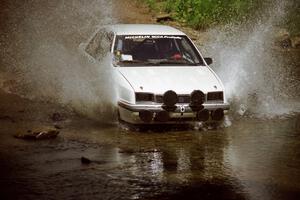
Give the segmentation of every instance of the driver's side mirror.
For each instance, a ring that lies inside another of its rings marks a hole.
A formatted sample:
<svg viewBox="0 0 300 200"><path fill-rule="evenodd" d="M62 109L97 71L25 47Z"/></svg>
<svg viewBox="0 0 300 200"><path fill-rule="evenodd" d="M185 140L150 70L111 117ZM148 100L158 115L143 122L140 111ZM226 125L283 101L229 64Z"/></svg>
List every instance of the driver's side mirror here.
<svg viewBox="0 0 300 200"><path fill-rule="evenodd" d="M209 57L208 57L204 58L204 59L208 66L209 65L213 63L213 59Z"/></svg>

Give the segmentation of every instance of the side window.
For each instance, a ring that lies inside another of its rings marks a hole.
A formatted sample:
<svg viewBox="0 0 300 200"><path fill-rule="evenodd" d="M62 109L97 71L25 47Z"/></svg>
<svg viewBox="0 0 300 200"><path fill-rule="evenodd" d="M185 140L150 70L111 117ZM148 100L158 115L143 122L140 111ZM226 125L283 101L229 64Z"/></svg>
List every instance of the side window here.
<svg viewBox="0 0 300 200"><path fill-rule="evenodd" d="M114 34L113 32L109 32L109 34L108 32L106 36L109 42L109 47L108 51L110 52L112 48L113 44Z"/></svg>
<svg viewBox="0 0 300 200"><path fill-rule="evenodd" d="M96 34L91 41L90 41L85 50L87 53L97 60L99 60L105 56L110 50L113 37L113 35L112 33L108 33L103 29L100 30L100 31L96 33Z"/></svg>

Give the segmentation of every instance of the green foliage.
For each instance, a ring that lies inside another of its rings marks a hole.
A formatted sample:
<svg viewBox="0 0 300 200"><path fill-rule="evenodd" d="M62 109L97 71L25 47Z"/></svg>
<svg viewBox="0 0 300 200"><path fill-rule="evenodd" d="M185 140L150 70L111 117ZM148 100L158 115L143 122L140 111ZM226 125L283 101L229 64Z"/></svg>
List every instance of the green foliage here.
<svg viewBox="0 0 300 200"><path fill-rule="evenodd" d="M148 5L150 8L150 9L155 10L156 10L156 3L155 5L156 1L154 0L145 0Z"/></svg>
<svg viewBox="0 0 300 200"><path fill-rule="evenodd" d="M287 7L286 9L289 11L285 23L285 28L287 28L292 36L295 35L296 35L300 36L300 1L296 0L293 0Z"/></svg>
<svg viewBox="0 0 300 200"><path fill-rule="evenodd" d="M249 19L261 19L264 15L268 15L268 8L276 3L272 0L137 0L141 3L145 3L149 8L155 12L163 11L164 12L171 13L176 20L184 23L196 29L204 29L219 24L226 24L232 22L236 22L241 23L249 21ZM285 0L286 2L287 15L285 21L281 25L289 30L292 35L298 35L300 32L300 0Z"/></svg>
<svg viewBox="0 0 300 200"><path fill-rule="evenodd" d="M223 23L227 23L236 20L240 21L245 19L249 17L252 10L257 8L261 1L259 0L159 0L143 0L153 9L159 9L158 5L162 6L161 10L168 13L172 13L178 21L184 22L193 27L197 29L203 29L213 25Z"/></svg>

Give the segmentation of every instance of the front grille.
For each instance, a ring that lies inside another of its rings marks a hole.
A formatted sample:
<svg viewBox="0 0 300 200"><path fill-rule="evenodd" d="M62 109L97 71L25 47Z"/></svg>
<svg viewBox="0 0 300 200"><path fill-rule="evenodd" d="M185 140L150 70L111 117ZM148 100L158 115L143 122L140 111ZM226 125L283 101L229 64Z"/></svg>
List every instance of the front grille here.
<svg viewBox="0 0 300 200"><path fill-rule="evenodd" d="M178 103L190 103L190 95L178 95ZM158 103L163 103L163 96L161 95L156 95L155 98L155 102Z"/></svg>
<svg viewBox="0 0 300 200"><path fill-rule="evenodd" d="M207 95L207 101L223 101L223 92L208 92Z"/></svg>
<svg viewBox="0 0 300 200"><path fill-rule="evenodd" d="M188 95L178 95L178 103L190 103L190 96Z"/></svg>

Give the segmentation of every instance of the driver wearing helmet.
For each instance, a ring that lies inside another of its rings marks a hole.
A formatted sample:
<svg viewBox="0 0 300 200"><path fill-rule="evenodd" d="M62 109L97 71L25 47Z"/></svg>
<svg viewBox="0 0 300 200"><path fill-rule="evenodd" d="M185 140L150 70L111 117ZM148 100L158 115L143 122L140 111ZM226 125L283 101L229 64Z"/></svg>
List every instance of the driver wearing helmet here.
<svg viewBox="0 0 300 200"><path fill-rule="evenodd" d="M161 39L157 39L156 42L158 50L158 53L159 59L171 59L178 60L182 58L181 55L177 49L172 41L172 39L167 38L163 38Z"/></svg>

